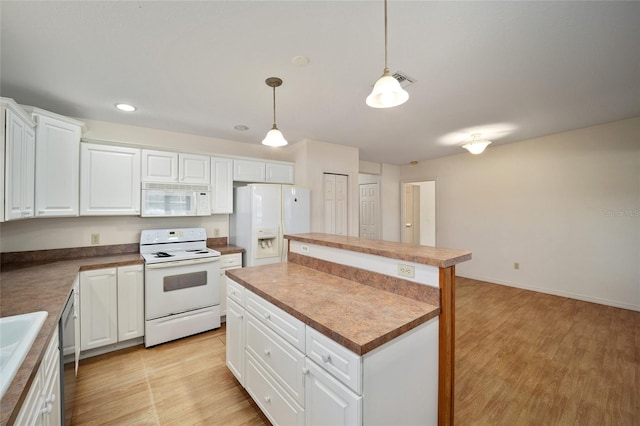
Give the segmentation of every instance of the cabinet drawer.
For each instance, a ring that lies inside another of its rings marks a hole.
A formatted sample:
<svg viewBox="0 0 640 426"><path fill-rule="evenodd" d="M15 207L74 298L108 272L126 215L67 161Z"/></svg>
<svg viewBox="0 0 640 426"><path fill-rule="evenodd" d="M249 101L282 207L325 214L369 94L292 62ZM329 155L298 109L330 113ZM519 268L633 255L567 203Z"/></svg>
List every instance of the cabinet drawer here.
<svg viewBox="0 0 640 426"><path fill-rule="evenodd" d="M300 405L304 407L304 377L302 373L304 365L304 354L288 343L251 314L247 317L246 340L246 350L259 360L262 364Z"/></svg>
<svg viewBox="0 0 640 426"><path fill-rule="evenodd" d="M227 276L227 297L232 300L239 304L240 306L245 307L245 288Z"/></svg>
<svg viewBox="0 0 640 426"><path fill-rule="evenodd" d="M310 327L307 327L306 334L306 355L329 373L360 395L362 394L362 368L361 357Z"/></svg>
<svg viewBox="0 0 640 426"><path fill-rule="evenodd" d="M302 352L305 352L305 324L291 315L267 301L249 291L246 291L246 309L273 330L281 337Z"/></svg>
<svg viewBox="0 0 640 426"><path fill-rule="evenodd" d="M256 403L274 425L304 425L305 416L304 409L288 396L286 392L260 364L250 353L247 353L246 360L246 389Z"/></svg>
<svg viewBox="0 0 640 426"><path fill-rule="evenodd" d="M223 269L239 267L242 267L242 253L237 253L235 254L222 255L220 258L220 268Z"/></svg>

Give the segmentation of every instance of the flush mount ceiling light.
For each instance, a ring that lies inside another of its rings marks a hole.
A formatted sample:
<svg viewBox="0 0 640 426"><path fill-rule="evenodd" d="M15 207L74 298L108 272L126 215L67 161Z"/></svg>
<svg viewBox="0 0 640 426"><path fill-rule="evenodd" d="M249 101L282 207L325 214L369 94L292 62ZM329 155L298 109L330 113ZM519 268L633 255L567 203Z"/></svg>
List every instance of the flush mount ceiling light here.
<svg viewBox="0 0 640 426"><path fill-rule="evenodd" d="M282 85L282 79L275 77L270 77L265 80L265 82L268 86L273 88L273 126L271 130L269 130L266 136L262 142L263 145L274 147L278 147L287 145L288 143L284 138L282 134L278 129L276 125L276 111L275 92L275 88Z"/></svg>
<svg viewBox="0 0 640 426"><path fill-rule="evenodd" d="M467 149L471 153L475 155L480 154L484 151L487 146L493 142L485 139L480 139L480 134L473 134L470 141L461 147Z"/></svg>
<svg viewBox="0 0 640 426"><path fill-rule="evenodd" d="M400 84L391 74L388 67L387 48L387 0L384 0L384 37L385 41L384 52L384 68L382 76L375 84L371 93L366 99L366 104L371 107L376 108L388 108L398 106L408 101L409 95L400 85Z"/></svg>
<svg viewBox="0 0 640 426"><path fill-rule="evenodd" d="M119 110L125 112L132 112L136 111L136 107L135 107L131 105L122 103L119 103L114 106Z"/></svg>

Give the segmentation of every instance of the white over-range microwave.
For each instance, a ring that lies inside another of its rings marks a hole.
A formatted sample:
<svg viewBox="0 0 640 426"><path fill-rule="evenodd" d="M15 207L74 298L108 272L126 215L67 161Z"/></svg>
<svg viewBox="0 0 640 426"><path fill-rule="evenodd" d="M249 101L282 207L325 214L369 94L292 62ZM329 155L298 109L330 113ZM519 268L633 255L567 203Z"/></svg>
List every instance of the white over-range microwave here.
<svg viewBox="0 0 640 426"><path fill-rule="evenodd" d="M206 216L211 215L211 208L210 204L211 192L211 187L208 185L198 185L174 183L154 183L146 182L142 184L141 199L141 203L142 207L141 212L141 217L164 217L187 216Z"/></svg>

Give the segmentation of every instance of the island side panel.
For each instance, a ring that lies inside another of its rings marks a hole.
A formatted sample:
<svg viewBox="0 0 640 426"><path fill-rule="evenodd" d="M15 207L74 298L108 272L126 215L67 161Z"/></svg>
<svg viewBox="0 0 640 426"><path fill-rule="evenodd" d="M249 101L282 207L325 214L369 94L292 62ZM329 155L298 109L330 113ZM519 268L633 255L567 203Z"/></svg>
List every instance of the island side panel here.
<svg viewBox="0 0 640 426"><path fill-rule="evenodd" d="M440 268L440 274L439 283L441 291L441 311L439 319L439 381L438 404L438 426L449 426L453 425L454 415L454 374L455 352L455 265L447 268Z"/></svg>

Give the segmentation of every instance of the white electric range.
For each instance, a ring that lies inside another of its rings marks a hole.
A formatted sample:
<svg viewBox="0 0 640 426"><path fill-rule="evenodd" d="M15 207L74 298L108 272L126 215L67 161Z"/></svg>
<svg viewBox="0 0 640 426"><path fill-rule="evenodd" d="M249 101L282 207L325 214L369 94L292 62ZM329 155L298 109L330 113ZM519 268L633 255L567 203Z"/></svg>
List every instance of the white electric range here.
<svg viewBox="0 0 640 426"><path fill-rule="evenodd" d="M206 246L206 230L202 228L177 228L173 229L163 229L141 230L140 252L145 261L145 346L148 347L220 327L220 286L219 265L220 253Z"/></svg>

